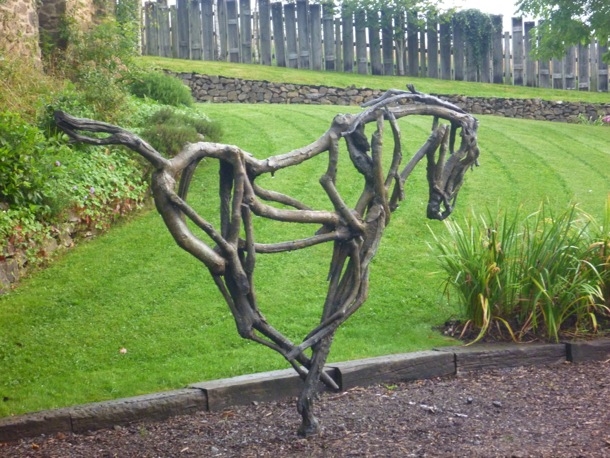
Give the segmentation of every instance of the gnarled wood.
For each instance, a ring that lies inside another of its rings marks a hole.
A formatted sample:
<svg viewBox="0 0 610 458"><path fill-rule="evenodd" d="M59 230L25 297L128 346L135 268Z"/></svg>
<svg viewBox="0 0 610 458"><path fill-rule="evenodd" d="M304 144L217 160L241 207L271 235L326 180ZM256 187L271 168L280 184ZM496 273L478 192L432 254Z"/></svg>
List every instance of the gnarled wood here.
<svg viewBox="0 0 610 458"><path fill-rule="evenodd" d="M426 156L429 188L427 217L442 220L451 214L466 170L478 163L477 120L456 106L432 96L419 93L410 85L408 91L390 90L381 97L364 105L364 110L356 115L336 115L327 132L310 145L279 155L260 160L236 146L202 142L188 145L174 158L166 159L139 137L116 126L96 121L76 118L62 112L55 112L56 123L75 140L97 145L116 144L124 145L143 156L155 167L151 187L157 209L178 245L201 261L208 269L233 314L239 335L260 343L282 354L306 383L296 405L303 419L298 433L305 436L317 433L320 426L312 411L319 380L336 390L338 385L323 369L336 329L364 303L368 294L369 268L391 214L404 197L404 184L417 164ZM293 343L266 321L258 306L253 286L253 276L257 254L285 252L328 242L333 242L333 253L328 278L329 286L320 322L299 344ZM319 180L335 211L314 210L289 196L265 189L254 183L257 177L300 164L323 153L328 153L328 168ZM215 228L186 203L186 198L194 170L204 157L220 160L221 228ZM323 227L309 238L270 244L256 243L251 214L278 221L313 224ZM432 128L429 138L401 170L403 155L397 119L412 115L432 116ZM354 208L349 208L335 186L340 139L345 142L352 163L364 180L364 189ZM382 164L385 123L391 127L393 147L391 164L386 173ZM211 247L189 229L185 219L190 220L214 242L215 246ZM364 129L369 123L375 124L370 143ZM106 137L89 137L80 132L106 133ZM292 207L288 209L270 206L265 201ZM178 192L174 178L179 173L182 177ZM459 148L455 150L458 128L461 138ZM305 355L309 348L312 357Z"/></svg>

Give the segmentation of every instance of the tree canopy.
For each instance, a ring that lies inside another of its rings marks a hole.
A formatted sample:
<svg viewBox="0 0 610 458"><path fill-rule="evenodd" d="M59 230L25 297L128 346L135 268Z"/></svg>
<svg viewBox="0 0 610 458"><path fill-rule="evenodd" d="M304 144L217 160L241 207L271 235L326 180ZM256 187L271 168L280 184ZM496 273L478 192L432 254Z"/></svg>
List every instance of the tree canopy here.
<svg viewBox="0 0 610 458"><path fill-rule="evenodd" d="M592 39L596 39L603 46L607 46L610 35L610 1L602 0L519 0L517 4L519 12L539 18L541 23L533 30L539 39L535 44L534 52L536 56L542 58L561 57L569 46L590 43ZM610 53L606 52L604 57L606 61L610 60Z"/></svg>

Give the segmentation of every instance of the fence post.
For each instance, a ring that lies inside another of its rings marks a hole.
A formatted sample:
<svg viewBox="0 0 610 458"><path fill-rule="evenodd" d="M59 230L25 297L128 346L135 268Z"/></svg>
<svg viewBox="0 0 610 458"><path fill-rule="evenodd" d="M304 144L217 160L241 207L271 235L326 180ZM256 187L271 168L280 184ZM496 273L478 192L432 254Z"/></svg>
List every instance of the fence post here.
<svg viewBox="0 0 610 458"><path fill-rule="evenodd" d="M513 64L513 84L519 86L523 86L524 82L524 61L523 50L524 46L523 41L523 34L522 17L512 17L512 42Z"/></svg>
<svg viewBox="0 0 610 458"><path fill-rule="evenodd" d="M203 43L203 60L207 60L209 61L214 60L214 26L213 19L214 21L213 8L213 0L201 0L202 23Z"/></svg>
<svg viewBox="0 0 610 458"><path fill-rule="evenodd" d="M189 24L190 50L191 59L196 60L202 60L202 31L201 16L199 0L191 0L189 3Z"/></svg>
<svg viewBox="0 0 610 458"><path fill-rule="evenodd" d="M502 29L503 15L491 15L492 29L492 82L496 84L501 84L504 82L503 75L503 56L502 39L503 33Z"/></svg>
<svg viewBox="0 0 610 458"><path fill-rule="evenodd" d="M439 29L440 64L440 78L446 80L451 80L451 26L450 22L446 19L444 19L440 22Z"/></svg>
<svg viewBox="0 0 610 458"><path fill-rule="evenodd" d="M438 78L439 74L438 57L438 27L438 16L434 13L430 13L427 18L427 28L426 32L427 36L428 71L428 76L432 78Z"/></svg>
<svg viewBox="0 0 610 458"><path fill-rule="evenodd" d="M335 70L339 71L342 67L342 47L341 32L342 34L341 27L341 19L338 18L334 19L335 41Z"/></svg>
<svg viewBox="0 0 610 458"><path fill-rule="evenodd" d="M228 37L228 27L226 5L226 0L217 0L217 8L216 10L217 14L218 34L217 38L218 40L219 54L218 59L224 61L228 60L229 56Z"/></svg>
<svg viewBox="0 0 610 458"><path fill-rule="evenodd" d="M273 42L275 50L275 55L277 66L282 67L286 67L286 51L284 33L284 26L283 28L284 21L282 3L278 1L273 3L271 6L272 19L273 25Z"/></svg>
<svg viewBox="0 0 610 458"><path fill-rule="evenodd" d="M458 21L454 20L452 21L453 31L453 48L454 70L454 79L457 81L464 81L464 61L465 57L464 52L464 43L465 43L463 27Z"/></svg>
<svg viewBox="0 0 610 458"><path fill-rule="evenodd" d="M525 82L526 86L531 87L535 87L537 86L535 65L535 61L532 59L531 54L533 47L533 42L534 38L531 32L535 25L535 23L531 21L527 21L523 23L524 31L524 42L525 64Z"/></svg>
<svg viewBox="0 0 610 458"><path fill-rule="evenodd" d="M309 6L310 27L311 37L311 60L312 70L322 70L322 29L321 6L318 2Z"/></svg>
<svg viewBox="0 0 610 458"><path fill-rule="evenodd" d="M190 59L189 32L188 3L188 0L176 0L176 19L177 19L175 36L177 36L178 44L178 52L177 57L183 59Z"/></svg>
<svg viewBox="0 0 610 458"><path fill-rule="evenodd" d="M584 45L580 44L578 47L578 89L581 91L590 91L589 68L589 45Z"/></svg>
<svg viewBox="0 0 610 458"><path fill-rule="evenodd" d="M418 34L417 11L409 11L407 14L407 41L408 63L408 69L407 71L409 76L419 76L419 58L418 54L419 50L418 45Z"/></svg>
<svg viewBox="0 0 610 458"><path fill-rule="evenodd" d="M229 62L236 63L240 62L239 32L237 6L236 0L226 0L227 26L228 40Z"/></svg>
<svg viewBox="0 0 610 458"><path fill-rule="evenodd" d="M419 75L423 77L423 76L427 75L427 61L426 38L426 27L425 22L419 27L419 47L420 45L419 54L419 58L420 62L419 67Z"/></svg>
<svg viewBox="0 0 610 458"><path fill-rule="evenodd" d="M576 47L572 46L567 49L567 53L564 59L564 71L565 89L570 90L576 89L575 64Z"/></svg>
<svg viewBox="0 0 610 458"><path fill-rule="evenodd" d="M269 66L272 64L271 39L271 17L270 0L258 0L259 10L259 19L260 41L261 64Z"/></svg>
<svg viewBox="0 0 610 458"><path fill-rule="evenodd" d="M466 81L473 82L478 81L478 63L476 60L474 53L474 48L473 44L469 41L469 37L467 35L465 43L466 55Z"/></svg>
<svg viewBox="0 0 610 458"><path fill-rule="evenodd" d="M171 57L170 23L169 15L169 11L166 0L158 0L159 35L160 53L159 55L163 57Z"/></svg>
<svg viewBox="0 0 610 458"><path fill-rule="evenodd" d="M608 85L609 81L608 74L608 64L604 62L602 57L608 50L608 46L600 46L598 42L597 49L597 54L598 68L597 73L598 77L597 90L603 92L608 92Z"/></svg>
<svg viewBox="0 0 610 458"><path fill-rule="evenodd" d="M552 60L552 69L553 89L563 89L564 85L563 84L563 61L554 57Z"/></svg>
<svg viewBox="0 0 610 458"><path fill-rule="evenodd" d="M547 60L538 60L539 76L539 87L544 88L551 88L549 61Z"/></svg>
<svg viewBox="0 0 610 458"><path fill-rule="evenodd" d="M504 74L505 84L512 84L511 62L510 41L510 32L504 32L503 38L504 42Z"/></svg>
<svg viewBox="0 0 610 458"><path fill-rule="evenodd" d="M324 66L325 70L330 71L335 70L334 22L333 13L333 5L328 3L324 3L322 11L322 23L324 47L324 60L325 64Z"/></svg>
<svg viewBox="0 0 610 458"><path fill-rule="evenodd" d="M394 38L394 44L396 51L396 73L401 76L405 75L406 42L405 41L405 16L403 12L394 15L394 23L395 27Z"/></svg>
<svg viewBox="0 0 610 458"><path fill-rule="evenodd" d="M146 2L145 7L145 43L146 41L145 54L148 55L157 56L159 53L158 26L157 13L156 15L157 5L153 2Z"/></svg>
<svg viewBox="0 0 610 458"><path fill-rule="evenodd" d="M241 58L243 63L252 63L252 20L250 0L239 0L239 18L241 42Z"/></svg>
<svg viewBox="0 0 610 458"><path fill-rule="evenodd" d="M360 10L355 12L354 16L355 22L356 47L357 69L358 74L368 74L367 44L366 39L366 19L364 10Z"/></svg>
<svg viewBox="0 0 610 458"><path fill-rule="evenodd" d="M177 9L175 5L170 6L170 25L171 23L170 31L171 53L172 58L179 58L179 43L178 30Z"/></svg>
<svg viewBox="0 0 610 458"><path fill-rule="evenodd" d="M382 8L381 13L381 44L382 50L383 72L384 75L394 75L393 41L392 36L393 32L392 23L392 15L386 8Z"/></svg>
<svg viewBox="0 0 610 458"><path fill-rule="evenodd" d="M297 43L296 20L296 5L293 3L284 4L284 9L286 33L286 38L288 61L288 68L298 68L298 48Z"/></svg>
<svg viewBox="0 0 610 458"><path fill-rule="evenodd" d="M296 4L297 12L297 28L298 38L299 60L299 68L304 69L310 69L310 36L308 14L308 0L297 0Z"/></svg>
<svg viewBox="0 0 610 458"><path fill-rule="evenodd" d="M380 30L379 19L379 12L372 10L366 12L368 27L369 49L371 68L371 73L374 75L383 75L383 70L381 52Z"/></svg>
<svg viewBox="0 0 610 458"><path fill-rule="evenodd" d="M342 34L343 50L343 71L349 73L353 72L354 62L354 21L353 14L344 3L341 12Z"/></svg>

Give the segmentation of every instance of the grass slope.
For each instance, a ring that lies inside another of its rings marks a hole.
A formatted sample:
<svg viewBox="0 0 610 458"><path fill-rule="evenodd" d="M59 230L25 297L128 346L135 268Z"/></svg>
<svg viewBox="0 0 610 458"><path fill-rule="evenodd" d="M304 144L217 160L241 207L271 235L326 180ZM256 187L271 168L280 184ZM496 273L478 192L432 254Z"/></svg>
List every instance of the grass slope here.
<svg viewBox="0 0 610 458"><path fill-rule="evenodd" d="M197 61L145 56L139 59L140 64L181 72L193 72L202 74L215 75L245 79L300 84L319 85L338 87L356 86L376 89L405 88L407 83L413 84L421 92L437 94L457 94L471 96L513 98L538 98L546 100L579 101L594 103L610 103L610 93L606 93L533 88L518 86L443 80L430 78L419 78L408 76L377 76L338 72L301 70L282 67L209 61Z"/></svg>
<svg viewBox="0 0 610 458"><path fill-rule="evenodd" d="M287 367L287 363L270 350L239 338L229 312L204 268L175 245L156 212L150 211L71 251L45 270L32 275L16 291L0 299L0 416L151 392L183 386L190 382ZM610 151L607 128L528 121L480 116L481 167L467 175L454 218L462 218L467 212L521 205L533 212L545 198L561 209L574 200L594 215L600 215L610 188ZM333 361L417 350L453 343L430 329L457 313L442 297L438 268L426 245L430 237L428 225L435 231L444 231L444 224L424 219L427 194L424 165L419 166L407 188L407 200L394 215L372 267L370 300L338 331L331 355ZM316 321L324 295L324 280L331 247L324 246L298 252L258 257L256 289L261 306L269 321L298 341ZM318 138L328 127L338 107L275 105L201 105L197 108L225 124L226 141L262 157L300 147ZM274 189L282 189L316 206L328 206L316 181L326 166L322 157L294 170L282 171L261 183ZM188 199L207 217L214 221L216 165L212 160L201 167ZM412 154L428 134L429 119L403 121L404 154ZM259 241L282 239L312 233L290 225L256 224ZM339 168L339 188L344 195L353 197L361 188L344 157Z"/></svg>

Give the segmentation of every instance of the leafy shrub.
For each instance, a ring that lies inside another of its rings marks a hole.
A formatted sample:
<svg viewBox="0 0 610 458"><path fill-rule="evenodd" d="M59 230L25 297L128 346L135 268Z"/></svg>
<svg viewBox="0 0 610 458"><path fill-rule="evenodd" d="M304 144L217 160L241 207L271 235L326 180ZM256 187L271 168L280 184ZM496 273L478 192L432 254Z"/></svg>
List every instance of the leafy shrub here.
<svg viewBox="0 0 610 458"><path fill-rule="evenodd" d="M183 105L189 107L193 105L193 99L189 88L177 78L161 72L154 71L145 72L135 77L129 86L130 92L134 95L141 98L149 98L165 105L178 106Z"/></svg>
<svg viewBox="0 0 610 458"><path fill-rule="evenodd" d="M154 148L170 157L178 153L187 142L193 143L204 140L214 142L219 141L222 135L222 130L219 124L204 117L196 117L193 115L177 112L169 108L163 108L149 117L146 123L149 127L145 128L141 133L144 139L148 141Z"/></svg>
<svg viewBox="0 0 610 458"><path fill-rule="evenodd" d="M517 341L530 332L557 342L561 333L597 332L600 319L609 319L608 286L610 282L610 202L606 210L605 223L600 226L594 219L573 206L563 213L555 215L543 206L541 210L521 220L518 215L467 219L463 226L455 222L446 222L448 237L435 236L435 247L442 267L446 274L447 292L455 291L469 325L479 330L477 341L492 329L492 323L496 322Z"/></svg>
<svg viewBox="0 0 610 458"><path fill-rule="evenodd" d="M27 124L19 115L8 112L0 113L0 200L10 207L14 208L20 206L29 208L35 213L44 208L48 200L49 180L56 173L54 163L61 147L48 140L37 127Z"/></svg>

